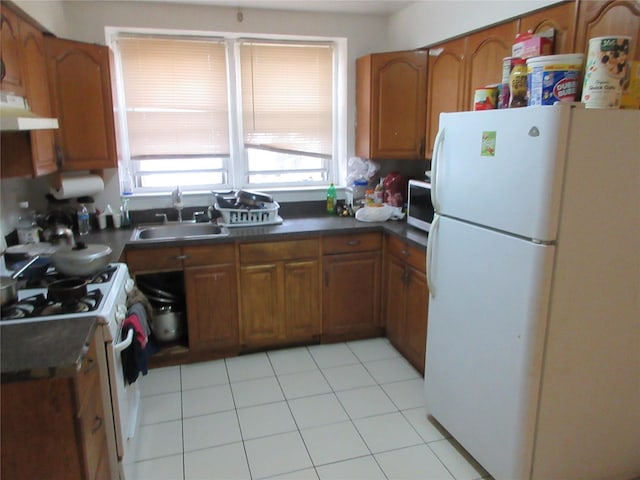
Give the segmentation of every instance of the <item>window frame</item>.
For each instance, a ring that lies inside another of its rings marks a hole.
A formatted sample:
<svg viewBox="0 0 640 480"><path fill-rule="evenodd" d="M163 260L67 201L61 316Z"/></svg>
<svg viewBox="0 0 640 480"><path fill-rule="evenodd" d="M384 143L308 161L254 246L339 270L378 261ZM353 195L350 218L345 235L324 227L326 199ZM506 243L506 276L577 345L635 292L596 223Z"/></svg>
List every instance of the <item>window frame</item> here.
<svg viewBox="0 0 640 480"><path fill-rule="evenodd" d="M340 173L346 165L348 133L347 128L347 84L348 54L346 38L293 35L251 34L240 32L209 32L185 30L106 27L107 44L114 52L114 99L116 123L116 133L120 156L119 164L120 190L121 194L133 197L166 193L171 191L172 187L130 187L126 184L132 170L127 134L127 126L122 77L122 71L117 52L116 40L121 35L139 35L210 38L214 40L224 40L226 44L229 111L229 152L227 174L227 184L211 186L216 189L258 189L274 193L278 191L286 192L324 190L329 182L339 184L344 175ZM334 51L333 55L332 146L332 153L328 163L328 180L323 182L303 182L276 184L247 183L248 169L248 154L244 144L243 136L239 49L241 41L262 41L272 43L332 43ZM181 186L185 193L209 193L212 188Z"/></svg>

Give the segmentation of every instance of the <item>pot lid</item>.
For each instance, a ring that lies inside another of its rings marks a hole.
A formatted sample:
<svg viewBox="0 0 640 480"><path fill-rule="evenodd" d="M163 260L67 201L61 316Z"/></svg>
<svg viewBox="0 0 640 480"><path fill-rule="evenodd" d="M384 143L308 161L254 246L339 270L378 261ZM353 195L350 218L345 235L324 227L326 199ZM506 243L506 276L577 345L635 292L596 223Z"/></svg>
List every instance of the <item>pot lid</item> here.
<svg viewBox="0 0 640 480"><path fill-rule="evenodd" d="M20 244L11 246L6 249L6 253L11 254L19 254L27 256L43 255L47 256L51 255L56 252L58 248L50 243L45 242L41 242L37 244Z"/></svg>
<svg viewBox="0 0 640 480"><path fill-rule="evenodd" d="M77 242L76 246L70 249L61 249L55 252L53 256L57 259L82 260L91 261L97 259L102 258L111 254L112 250L110 246L101 244L86 244L83 242Z"/></svg>

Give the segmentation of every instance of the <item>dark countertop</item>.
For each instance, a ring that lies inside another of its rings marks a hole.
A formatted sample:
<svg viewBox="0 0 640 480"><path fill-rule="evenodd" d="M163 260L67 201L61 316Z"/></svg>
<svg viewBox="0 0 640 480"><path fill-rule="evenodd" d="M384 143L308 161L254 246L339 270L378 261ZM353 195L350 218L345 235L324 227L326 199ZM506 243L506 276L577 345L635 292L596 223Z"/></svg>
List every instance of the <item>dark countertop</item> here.
<svg viewBox="0 0 640 480"><path fill-rule="evenodd" d="M96 319L69 319L26 324L0 325L2 382L57 376L67 376L72 374L80 363L97 325ZM132 229L109 229L92 232L82 238L85 243L109 244L112 249L111 262L122 261L123 250L163 246L177 246L264 240L268 238L279 239L314 234L320 235L375 231L380 231L399 236L415 246L426 248L427 233L407 225L405 221L392 221L372 223L361 222L354 219L334 216L300 217L292 217L285 219L282 225L255 227L237 227L229 228L229 235L207 239L156 240L141 242L130 242Z"/></svg>
<svg viewBox="0 0 640 480"><path fill-rule="evenodd" d="M228 228L229 235L204 239L153 240L131 242L130 239L133 229L107 230L92 232L82 239L87 243L98 243L109 244L112 249L112 261L118 261L125 249L136 249L163 246L171 246L194 245L263 240L268 238L279 239L301 235L320 234L341 234L371 231L380 231L392 234L402 238L419 248L426 248L428 234L407 224L404 220L371 223L358 221L351 217L321 216L317 217L289 217L280 225Z"/></svg>
<svg viewBox="0 0 640 480"><path fill-rule="evenodd" d="M29 380L52 377L65 377L74 375L83 360L94 334L97 324L97 318L76 318L75 319L55 320L35 323L7 325L0 328L0 363L2 383L23 380Z"/></svg>

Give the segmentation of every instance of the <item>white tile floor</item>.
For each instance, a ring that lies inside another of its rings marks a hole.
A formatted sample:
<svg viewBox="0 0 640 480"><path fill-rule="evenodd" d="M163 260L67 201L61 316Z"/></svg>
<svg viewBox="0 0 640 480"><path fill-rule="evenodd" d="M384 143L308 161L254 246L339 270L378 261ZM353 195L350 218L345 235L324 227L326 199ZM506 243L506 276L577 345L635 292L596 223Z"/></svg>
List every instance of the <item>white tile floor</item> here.
<svg viewBox="0 0 640 480"><path fill-rule="evenodd" d="M423 397L423 379L384 337L363 341L295 348L254 354L221 360L152 370L142 380L141 425L137 434L131 464L126 467L127 480L273 479L320 480L341 479L473 480L489 475L442 431L426 418Z"/></svg>

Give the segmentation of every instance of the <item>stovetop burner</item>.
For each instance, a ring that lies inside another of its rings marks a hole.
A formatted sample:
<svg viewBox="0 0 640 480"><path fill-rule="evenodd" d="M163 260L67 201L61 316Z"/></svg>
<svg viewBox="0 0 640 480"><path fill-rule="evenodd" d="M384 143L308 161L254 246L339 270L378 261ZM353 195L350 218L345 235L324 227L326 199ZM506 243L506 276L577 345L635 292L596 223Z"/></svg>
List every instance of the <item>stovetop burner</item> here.
<svg viewBox="0 0 640 480"><path fill-rule="evenodd" d="M56 302L48 299L45 294L38 294L24 298L11 304L3 306L1 310L1 320L8 320L24 319L36 317L43 317L55 315L90 312L97 309L103 296L102 292L98 289L88 291L86 295L79 300L68 303Z"/></svg>
<svg viewBox="0 0 640 480"><path fill-rule="evenodd" d="M41 277L24 280L19 280L20 288L30 289L45 288L54 281L66 278L69 278L54 270L50 270ZM89 284L107 283L110 281L117 269L116 265L109 265L96 274L89 278Z"/></svg>

